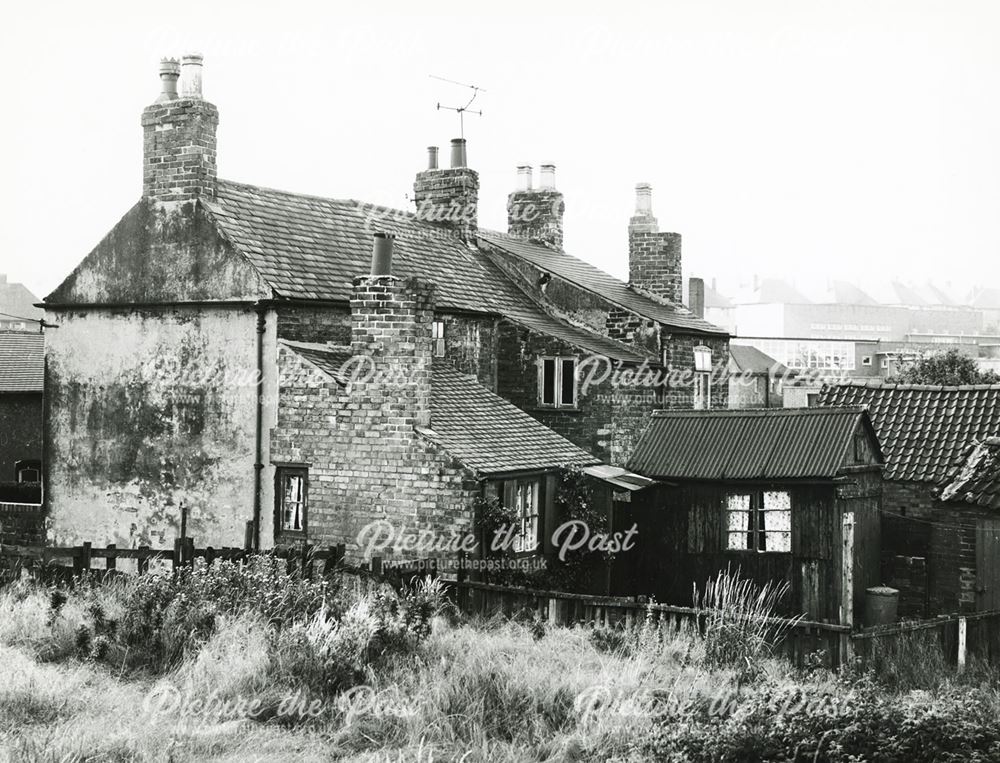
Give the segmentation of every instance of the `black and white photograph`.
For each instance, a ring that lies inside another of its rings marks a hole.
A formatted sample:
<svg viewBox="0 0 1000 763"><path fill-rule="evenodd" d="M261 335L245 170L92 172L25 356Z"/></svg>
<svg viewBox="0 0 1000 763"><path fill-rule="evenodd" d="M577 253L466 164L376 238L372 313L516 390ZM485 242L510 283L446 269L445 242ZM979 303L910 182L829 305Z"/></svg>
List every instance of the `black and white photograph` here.
<svg viewBox="0 0 1000 763"><path fill-rule="evenodd" d="M4 86L0 199L0 763L139 763L333 761L356 763L1000 763L1000 4L986 0L733 0L329 2L41 0L0 9Z"/></svg>

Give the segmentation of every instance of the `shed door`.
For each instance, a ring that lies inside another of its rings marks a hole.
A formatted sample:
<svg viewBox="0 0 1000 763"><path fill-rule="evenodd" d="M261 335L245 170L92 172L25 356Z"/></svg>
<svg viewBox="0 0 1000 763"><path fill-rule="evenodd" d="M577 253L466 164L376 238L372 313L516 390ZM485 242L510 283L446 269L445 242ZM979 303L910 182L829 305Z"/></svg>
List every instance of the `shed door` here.
<svg viewBox="0 0 1000 763"><path fill-rule="evenodd" d="M978 611L1000 610L1000 520L979 520L977 528L976 555L976 605Z"/></svg>

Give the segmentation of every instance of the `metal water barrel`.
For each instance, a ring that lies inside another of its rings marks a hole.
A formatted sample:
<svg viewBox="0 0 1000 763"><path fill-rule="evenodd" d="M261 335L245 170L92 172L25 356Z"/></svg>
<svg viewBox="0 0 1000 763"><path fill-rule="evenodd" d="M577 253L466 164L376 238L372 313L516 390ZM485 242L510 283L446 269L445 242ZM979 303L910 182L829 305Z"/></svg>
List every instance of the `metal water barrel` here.
<svg viewBox="0 0 1000 763"><path fill-rule="evenodd" d="M892 624L897 621L899 590L886 586L874 586L866 589L864 623L867 627Z"/></svg>

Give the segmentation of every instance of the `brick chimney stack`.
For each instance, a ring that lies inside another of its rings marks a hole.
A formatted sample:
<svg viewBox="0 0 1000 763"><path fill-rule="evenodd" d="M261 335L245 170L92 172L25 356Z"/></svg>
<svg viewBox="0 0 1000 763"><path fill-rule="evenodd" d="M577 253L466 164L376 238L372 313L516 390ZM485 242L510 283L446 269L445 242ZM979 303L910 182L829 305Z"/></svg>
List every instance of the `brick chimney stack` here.
<svg viewBox="0 0 1000 763"><path fill-rule="evenodd" d="M440 170L437 166L437 148L429 149L428 169L418 173L414 185L414 199L416 206L416 216L424 221L442 224L452 229L463 241L472 242L478 229L478 201L479 179L478 173L467 166L466 140L454 138L451 142L451 168Z"/></svg>
<svg viewBox="0 0 1000 763"><path fill-rule="evenodd" d="M677 233L659 232L658 222L652 211L652 186L647 183L639 183L636 187L636 208L628 227L629 249L629 280L631 285L655 294L672 303L681 305L683 298L681 235Z"/></svg>
<svg viewBox="0 0 1000 763"><path fill-rule="evenodd" d="M364 420L356 423L367 432L378 431L380 449L393 440L406 441L414 426L429 426L430 416L434 284L414 278L404 279L390 275L366 275L354 279L350 304L352 325L351 336L352 355L371 358L367 368L373 372L352 383L352 396L363 403L356 413Z"/></svg>
<svg viewBox="0 0 1000 763"><path fill-rule="evenodd" d="M508 235L542 244L561 250L563 246L563 220L565 208L563 196L555 187L555 165L547 164L540 167L540 186L537 190L532 187L532 168L526 165L518 166L518 188L508 196Z"/></svg>
<svg viewBox="0 0 1000 763"><path fill-rule="evenodd" d="M175 59L163 59L160 66L161 92L155 102L143 111L141 122L144 130L143 196L158 202L186 202L201 196L214 197L216 177L216 133L218 122L218 109L202 98L202 55L189 53L180 63ZM178 94L178 78L182 87Z"/></svg>
<svg viewBox="0 0 1000 763"><path fill-rule="evenodd" d="M689 279L688 298L688 306L692 313L700 318L705 318L705 281L701 278L693 277Z"/></svg>

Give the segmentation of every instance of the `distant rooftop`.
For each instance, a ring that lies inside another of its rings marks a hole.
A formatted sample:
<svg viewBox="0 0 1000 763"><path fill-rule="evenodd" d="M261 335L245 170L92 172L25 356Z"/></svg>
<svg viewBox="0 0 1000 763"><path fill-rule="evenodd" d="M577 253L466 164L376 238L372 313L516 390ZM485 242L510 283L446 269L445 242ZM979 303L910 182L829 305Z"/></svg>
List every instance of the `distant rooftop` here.
<svg viewBox="0 0 1000 763"><path fill-rule="evenodd" d="M5 274L0 274L0 326L16 319L25 319L29 321L41 321L44 316L44 311L33 305L40 301L27 287L20 283L10 282Z"/></svg>

